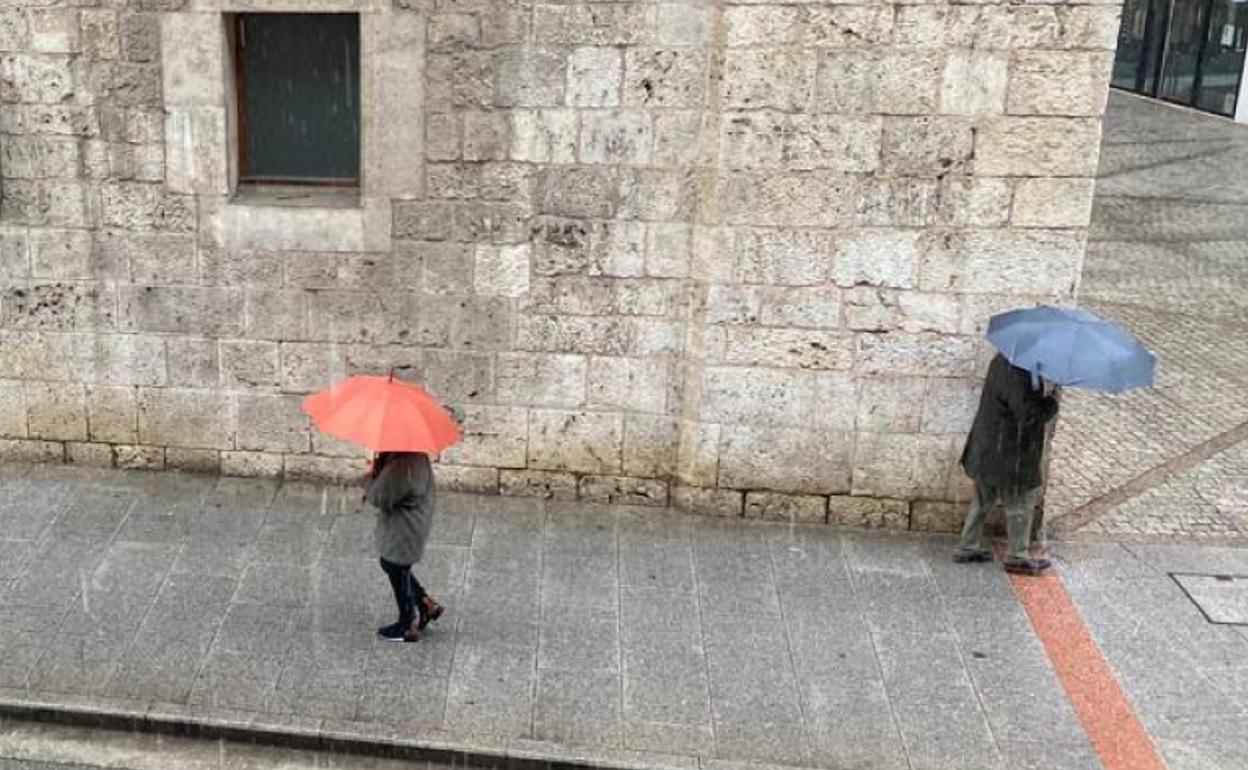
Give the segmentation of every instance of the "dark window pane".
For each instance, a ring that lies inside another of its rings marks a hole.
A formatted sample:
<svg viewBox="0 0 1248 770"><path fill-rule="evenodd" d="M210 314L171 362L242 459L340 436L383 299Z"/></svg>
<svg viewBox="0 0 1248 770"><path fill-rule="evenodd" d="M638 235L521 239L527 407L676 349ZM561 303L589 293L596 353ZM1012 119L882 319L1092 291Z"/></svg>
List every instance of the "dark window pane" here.
<svg viewBox="0 0 1248 770"><path fill-rule="evenodd" d="M1207 0L1176 0L1172 6L1159 94L1162 98L1188 105L1192 104L1195 91L1199 59L1206 30L1208 9Z"/></svg>
<svg viewBox="0 0 1248 770"><path fill-rule="evenodd" d="M1237 96L1244 67L1246 45L1248 41L1248 4L1234 0L1213 0L1212 15L1201 70L1200 86L1196 102L1198 108L1230 116L1235 114Z"/></svg>
<svg viewBox="0 0 1248 770"><path fill-rule="evenodd" d="M1163 46L1169 0L1125 0L1116 58L1113 70L1113 86L1154 96L1156 88L1156 74Z"/></svg>
<svg viewBox="0 0 1248 770"><path fill-rule="evenodd" d="M355 14L246 14L239 17L238 37L241 99L242 177L247 180L357 181L359 173L359 21Z"/></svg>

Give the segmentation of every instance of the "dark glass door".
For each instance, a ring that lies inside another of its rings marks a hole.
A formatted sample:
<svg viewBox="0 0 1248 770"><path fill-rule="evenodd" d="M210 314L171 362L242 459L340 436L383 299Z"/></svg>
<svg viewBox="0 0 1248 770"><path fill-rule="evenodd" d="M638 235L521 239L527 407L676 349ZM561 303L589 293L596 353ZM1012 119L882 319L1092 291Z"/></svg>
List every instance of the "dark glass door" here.
<svg viewBox="0 0 1248 770"><path fill-rule="evenodd" d="M1192 104L1196 93L1200 60L1206 37L1209 7L1207 2L1192 2L1185 0L1172 1L1158 97L1183 104Z"/></svg>
<svg viewBox="0 0 1248 770"><path fill-rule="evenodd" d="M1148 95L1155 95L1157 78L1161 61L1169 4L1168 0L1126 0L1119 36L1117 54L1114 66L1112 84L1117 87Z"/></svg>
<svg viewBox="0 0 1248 770"><path fill-rule="evenodd" d="M1248 40L1248 3L1231 0L1213 0L1207 37L1200 72L1200 84L1196 96L1195 106L1201 109L1230 116L1234 116L1241 77L1243 73L1245 56L1245 45Z"/></svg>

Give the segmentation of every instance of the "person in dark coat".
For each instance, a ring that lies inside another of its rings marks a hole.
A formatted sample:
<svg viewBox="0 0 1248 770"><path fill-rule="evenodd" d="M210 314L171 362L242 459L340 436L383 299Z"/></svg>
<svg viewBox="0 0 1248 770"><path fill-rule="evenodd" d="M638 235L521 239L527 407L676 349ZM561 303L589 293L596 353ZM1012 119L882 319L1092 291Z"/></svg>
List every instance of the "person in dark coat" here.
<svg viewBox="0 0 1248 770"><path fill-rule="evenodd" d="M974 495L967 513L960 543L954 557L957 562L989 561L993 556L983 543L983 529L987 510L1000 498L1005 508L1009 550L1004 562L1006 571L1027 574L1038 574L1050 566L1048 559L1032 558L1029 551L1036 493L1043 482L1042 465L1047 425L1058 413L1058 390L1052 385L1013 365L999 353L990 365L976 416L961 459L962 468L974 482Z"/></svg>
<svg viewBox="0 0 1248 770"><path fill-rule="evenodd" d="M375 544L380 554L380 563L391 584L399 613L398 622L378 629L379 636L391 641L416 642L428 623L441 616L443 609L426 591L412 573L412 565L421 560L432 526L435 498L432 466L428 455L416 451L378 454L367 479L365 499L378 509L375 531Z"/></svg>

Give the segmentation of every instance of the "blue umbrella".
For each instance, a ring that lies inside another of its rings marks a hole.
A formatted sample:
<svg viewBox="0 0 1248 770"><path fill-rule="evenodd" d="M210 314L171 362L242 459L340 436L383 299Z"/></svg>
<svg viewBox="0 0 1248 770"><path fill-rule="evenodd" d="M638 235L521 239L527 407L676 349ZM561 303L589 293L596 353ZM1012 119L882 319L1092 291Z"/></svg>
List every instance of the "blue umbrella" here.
<svg viewBox="0 0 1248 770"><path fill-rule="evenodd" d="M993 317L988 328L987 338L1014 365L1057 384L1113 392L1151 386L1154 378L1155 357L1134 337L1117 326L1085 310L1048 306L1039 306L1007 312Z"/></svg>

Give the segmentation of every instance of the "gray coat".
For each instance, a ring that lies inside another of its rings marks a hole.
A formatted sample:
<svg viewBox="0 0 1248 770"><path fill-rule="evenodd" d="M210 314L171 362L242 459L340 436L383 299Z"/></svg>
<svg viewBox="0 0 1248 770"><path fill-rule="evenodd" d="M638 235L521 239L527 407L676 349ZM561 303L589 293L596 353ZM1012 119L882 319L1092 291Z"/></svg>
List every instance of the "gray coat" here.
<svg viewBox="0 0 1248 770"><path fill-rule="evenodd" d="M396 564L409 565L421 561L432 526L435 498L433 474L429 457L422 453L399 453L392 456L377 476L369 482L366 492L367 501L378 508L375 532L375 543L381 557Z"/></svg>
<svg viewBox="0 0 1248 770"><path fill-rule="evenodd" d="M1030 373L1014 366L1003 356L998 354L992 361L981 395L979 407L960 462L969 476L992 489L1007 492L1022 492L1038 487L1042 482L1042 460L1046 439L1046 424L1057 415L1058 400L1032 388Z"/></svg>

